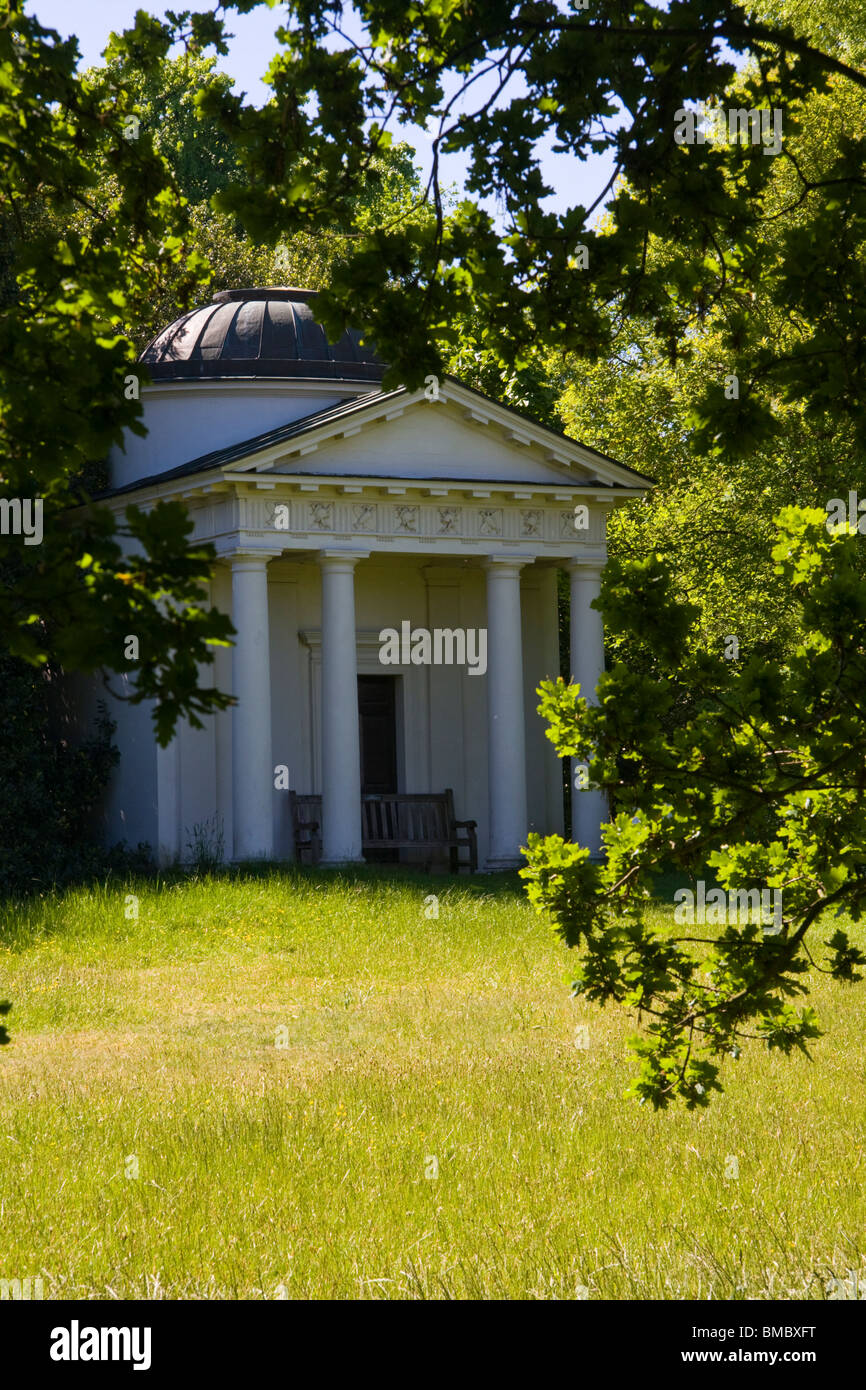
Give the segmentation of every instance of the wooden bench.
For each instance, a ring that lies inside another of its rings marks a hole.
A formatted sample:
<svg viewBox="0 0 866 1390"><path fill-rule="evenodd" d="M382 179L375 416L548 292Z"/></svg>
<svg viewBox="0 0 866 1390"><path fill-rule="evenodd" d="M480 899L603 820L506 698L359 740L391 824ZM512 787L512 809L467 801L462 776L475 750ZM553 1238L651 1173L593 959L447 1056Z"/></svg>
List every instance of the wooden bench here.
<svg viewBox="0 0 866 1390"><path fill-rule="evenodd" d="M362 821L362 847L364 851L432 848L448 850L451 872L457 873L463 866L473 872L477 870L477 824L474 820L458 821L455 816L452 789L440 793L363 795L361 799ZM317 863L321 856L322 795L300 794L290 791L289 796L296 856L299 862ZM468 858L461 860L460 849L468 851Z"/></svg>

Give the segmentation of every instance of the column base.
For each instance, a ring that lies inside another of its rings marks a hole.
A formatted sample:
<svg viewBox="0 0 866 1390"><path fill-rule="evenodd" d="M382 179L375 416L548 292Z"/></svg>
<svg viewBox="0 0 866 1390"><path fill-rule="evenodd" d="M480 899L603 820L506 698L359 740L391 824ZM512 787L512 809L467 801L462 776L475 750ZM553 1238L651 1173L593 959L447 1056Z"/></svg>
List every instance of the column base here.
<svg viewBox="0 0 866 1390"><path fill-rule="evenodd" d="M481 872L497 872L513 870L523 867L526 862L523 856L518 856L514 857L508 856L507 857L489 858L485 861Z"/></svg>
<svg viewBox="0 0 866 1390"><path fill-rule="evenodd" d="M362 857L356 858L322 859L313 867L328 869L336 869L366 865L366 860Z"/></svg>

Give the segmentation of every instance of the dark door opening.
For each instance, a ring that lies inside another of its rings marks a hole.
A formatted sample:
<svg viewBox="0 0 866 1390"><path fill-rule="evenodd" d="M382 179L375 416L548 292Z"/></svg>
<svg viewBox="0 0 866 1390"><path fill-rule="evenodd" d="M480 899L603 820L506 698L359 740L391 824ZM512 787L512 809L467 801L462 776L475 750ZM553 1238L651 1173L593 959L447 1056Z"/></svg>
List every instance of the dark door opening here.
<svg viewBox="0 0 866 1390"><path fill-rule="evenodd" d="M363 795L396 793L398 789L397 758L396 676L370 676L360 675L358 679L358 692L361 774L361 790ZM385 863L399 862L399 851L387 849L364 852L368 862Z"/></svg>
<svg viewBox="0 0 866 1390"><path fill-rule="evenodd" d="M360 729L361 789L363 794L397 793L396 677L358 676L358 692Z"/></svg>

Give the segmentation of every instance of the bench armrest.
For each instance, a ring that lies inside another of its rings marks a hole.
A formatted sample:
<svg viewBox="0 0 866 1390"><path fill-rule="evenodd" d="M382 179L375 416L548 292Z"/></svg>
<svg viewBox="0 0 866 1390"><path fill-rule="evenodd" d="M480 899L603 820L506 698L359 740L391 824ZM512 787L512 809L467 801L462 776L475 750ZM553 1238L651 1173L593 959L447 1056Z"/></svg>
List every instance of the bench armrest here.
<svg viewBox="0 0 866 1390"><path fill-rule="evenodd" d="M477 828L477 820L456 820L454 823L456 828L469 828L473 829Z"/></svg>

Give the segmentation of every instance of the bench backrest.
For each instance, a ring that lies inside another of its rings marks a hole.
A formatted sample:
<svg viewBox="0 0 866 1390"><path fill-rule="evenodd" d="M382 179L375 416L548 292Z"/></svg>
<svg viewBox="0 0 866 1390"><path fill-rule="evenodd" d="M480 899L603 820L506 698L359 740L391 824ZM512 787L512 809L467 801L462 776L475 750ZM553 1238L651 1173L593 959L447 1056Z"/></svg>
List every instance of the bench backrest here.
<svg viewBox="0 0 866 1390"><path fill-rule="evenodd" d="M365 843L391 843L398 841L422 844L447 843L454 838L453 798L450 791L433 794L392 794L362 796L362 836Z"/></svg>
<svg viewBox="0 0 866 1390"><path fill-rule="evenodd" d="M450 843L455 838L455 815L451 788L441 793L364 795L361 799L362 811L362 837L365 844L392 844L399 841L419 844ZM322 795L290 793L290 804L293 823L296 831L316 823L321 834Z"/></svg>
<svg viewBox="0 0 866 1390"><path fill-rule="evenodd" d="M322 795L300 794L290 791L289 796L293 824L298 828L316 824L321 831Z"/></svg>

